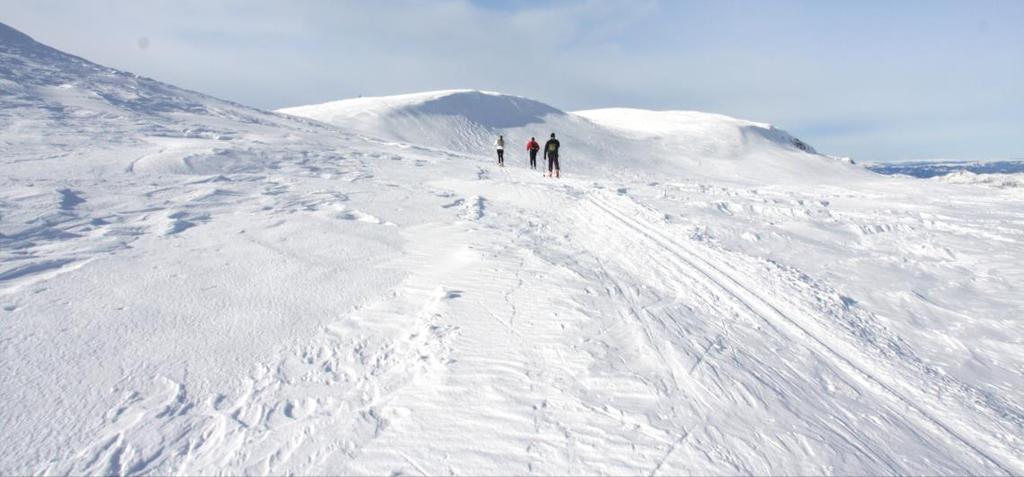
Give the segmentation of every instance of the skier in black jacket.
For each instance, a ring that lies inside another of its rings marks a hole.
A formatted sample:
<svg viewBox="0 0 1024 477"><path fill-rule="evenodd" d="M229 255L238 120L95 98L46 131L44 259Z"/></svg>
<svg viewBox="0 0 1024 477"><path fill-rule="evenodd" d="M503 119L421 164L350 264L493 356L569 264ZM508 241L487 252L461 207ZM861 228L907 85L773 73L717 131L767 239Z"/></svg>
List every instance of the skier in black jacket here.
<svg viewBox="0 0 1024 477"><path fill-rule="evenodd" d="M559 172L559 152L560 142L555 138L555 134L551 133L550 139L546 143L544 147L544 156L548 161L548 171L547 176L560 177Z"/></svg>

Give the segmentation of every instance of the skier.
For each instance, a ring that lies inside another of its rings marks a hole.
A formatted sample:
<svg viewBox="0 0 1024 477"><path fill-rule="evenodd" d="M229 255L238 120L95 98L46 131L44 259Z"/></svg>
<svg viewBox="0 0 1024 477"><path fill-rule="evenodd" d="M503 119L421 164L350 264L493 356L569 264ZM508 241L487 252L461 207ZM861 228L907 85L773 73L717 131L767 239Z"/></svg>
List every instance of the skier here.
<svg viewBox="0 0 1024 477"><path fill-rule="evenodd" d="M558 162L560 142L555 137L555 133L551 133L550 139L546 143L544 147L544 156L548 161L548 172L546 176L551 177L552 175L557 178L560 177L559 170L559 160Z"/></svg>
<svg viewBox="0 0 1024 477"><path fill-rule="evenodd" d="M530 157L530 165L531 169L536 169L536 155L540 149L540 145L536 141L534 137L531 137L530 141L528 142L527 147Z"/></svg>
<svg viewBox="0 0 1024 477"><path fill-rule="evenodd" d="M499 135L499 138L495 142L496 150L497 148L498 165L502 167L504 166L504 159L503 155L504 149L504 141L503 136Z"/></svg>

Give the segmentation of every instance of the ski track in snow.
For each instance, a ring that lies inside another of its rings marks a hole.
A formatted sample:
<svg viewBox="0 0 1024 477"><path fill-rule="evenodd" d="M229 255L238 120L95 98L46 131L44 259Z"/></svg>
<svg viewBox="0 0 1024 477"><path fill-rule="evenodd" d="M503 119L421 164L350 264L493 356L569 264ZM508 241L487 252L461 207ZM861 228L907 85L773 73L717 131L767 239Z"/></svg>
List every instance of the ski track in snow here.
<svg viewBox="0 0 1024 477"><path fill-rule="evenodd" d="M904 376L886 379L867 370L878 368L879 364L864 362L851 356L867 344L886 347L874 351L895 353L894 358L909 360L911 365L918 365L916 358L890 338L871 336L876 330L851 329L855 333L872 337L870 342L842 343L813 331L818 321L814 315L816 306L776 305L774 296L792 296L800 287L791 287L792 291L775 290L765 294L765 284L750 283L749 275L734 271L735 263L742 263L741 258L715 259L700 253L669 238L650 223L634 218L641 214L629 214L618 210L598 193L590 199L604 216L612 217L616 224L603 223L614 230L615 226L625 227L624 232L638 235L652 246L643 249L656 257L653 262L657 264L671 264L692 275L689 279L700 283L714 295L710 302L731 301L739 308L745 309L777 333L787 333L789 341L807 346L829 361L832 367L845 375L846 379L858 381L860 386L875 391L898 408L904 408L921 421L919 425L941 435L945 439L963 447L962 451L974 453L989 465L1004 473L1013 473L1008 467L1000 463L1001 458L1009 459L1016 468L1022 463L1016 439L1006 444L976 429L964 428L933 415L930 410L953 416L960 412L942 412L942 399L949 394L961 391L962 385L940 381L942 385L935 396L903 387ZM1011 404L997 402L998 408L988 410L992 425L998 425L1000 418L1011 418L1011 424L1020 427L1024 422L1024 413ZM822 317L835 313L856 314L837 299L834 303L824 302L831 309L819 312ZM961 411L982 403L968 395L960 404ZM858 316L851 319L840 316L854 327L871 319ZM818 292L813 299L841 298ZM982 445L973 443L974 434L988 440ZM1000 459L987 454L986 447L998 452ZM911 376L914 382L921 380L922 376ZM912 398L906 396L907 391L918 395ZM658 256L659 251L668 256Z"/></svg>

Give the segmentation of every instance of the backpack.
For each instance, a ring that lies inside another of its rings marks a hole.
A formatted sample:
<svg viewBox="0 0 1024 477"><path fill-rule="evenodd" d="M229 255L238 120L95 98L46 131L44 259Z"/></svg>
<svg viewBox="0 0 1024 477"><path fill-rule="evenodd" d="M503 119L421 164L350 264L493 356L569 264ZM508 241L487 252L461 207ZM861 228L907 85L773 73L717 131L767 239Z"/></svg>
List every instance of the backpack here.
<svg viewBox="0 0 1024 477"><path fill-rule="evenodd" d="M550 152L557 152L558 148L558 143L556 142L549 142L547 147L547 151Z"/></svg>

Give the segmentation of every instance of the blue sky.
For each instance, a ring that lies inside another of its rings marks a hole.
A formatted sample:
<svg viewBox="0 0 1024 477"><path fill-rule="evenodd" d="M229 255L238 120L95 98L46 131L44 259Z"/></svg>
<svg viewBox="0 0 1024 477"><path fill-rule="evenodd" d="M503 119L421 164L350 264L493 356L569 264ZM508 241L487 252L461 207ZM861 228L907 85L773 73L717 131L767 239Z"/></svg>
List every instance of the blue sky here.
<svg viewBox="0 0 1024 477"><path fill-rule="evenodd" d="M394 2L286 1L18 1L0 0L0 20L43 42L98 62L254 106L274 108L359 96L455 88L482 88L535 98L565 110L618 106L709 111L776 124L825 152L863 160L1024 158L1024 1L668 1L620 0L547 2L467 1Z"/></svg>

